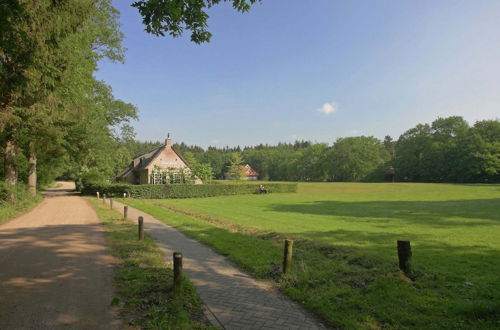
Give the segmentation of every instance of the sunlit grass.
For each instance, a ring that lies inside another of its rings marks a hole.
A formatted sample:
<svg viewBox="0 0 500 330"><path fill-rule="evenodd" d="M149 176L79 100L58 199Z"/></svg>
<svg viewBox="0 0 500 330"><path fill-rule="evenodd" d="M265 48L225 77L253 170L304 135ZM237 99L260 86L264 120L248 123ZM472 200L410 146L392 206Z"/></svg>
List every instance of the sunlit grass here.
<svg viewBox="0 0 500 330"><path fill-rule="evenodd" d="M380 184L301 184L297 194L282 194L229 196L199 199L167 200L130 200L130 204L146 211L204 242L231 258L258 277L276 279L281 259L283 237L290 237L296 240L294 270L291 276L279 280L280 287L292 297L320 315L332 325L348 328L500 328L500 285L498 281L500 272L500 185ZM396 239L411 240L413 249L415 274L413 281L400 274L397 268Z"/></svg>

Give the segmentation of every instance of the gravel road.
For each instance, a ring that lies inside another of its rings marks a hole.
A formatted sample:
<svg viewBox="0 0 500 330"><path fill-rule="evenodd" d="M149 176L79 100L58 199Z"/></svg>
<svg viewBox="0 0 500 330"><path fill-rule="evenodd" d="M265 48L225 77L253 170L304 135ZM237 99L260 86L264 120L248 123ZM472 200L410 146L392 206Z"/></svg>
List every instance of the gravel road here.
<svg viewBox="0 0 500 330"><path fill-rule="evenodd" d="M102 226L96 214L86 201L72 192L74 184L66 182L61 182L53 188L44 193L45 200L33 210L0 226L0 329L119 329L124 328L118 317L117 311L109 305L113 297L112 276L112 259L106 250Z"/></svg>

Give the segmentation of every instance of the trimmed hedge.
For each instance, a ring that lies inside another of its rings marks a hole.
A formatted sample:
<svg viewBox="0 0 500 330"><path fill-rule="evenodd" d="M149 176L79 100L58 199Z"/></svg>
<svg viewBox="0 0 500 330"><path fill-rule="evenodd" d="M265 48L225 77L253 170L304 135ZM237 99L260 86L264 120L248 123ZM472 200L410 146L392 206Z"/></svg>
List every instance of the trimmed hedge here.
<svg viewBox="0 0 500 330"><path fill-rule="evenodd" d="M128 196L135 198L155 199L209 197L225 195L254 194L259 193L259 187L261 183L257 183L223 184L204 184L200 185L188 184L147 185L115 184L89 184L84 186L81 192L85 195L95 195L97 191L102 195L104 192L107 196L114 197L123 197L123 193L127 193ZM265 183L265 187L269 193L288 193L297 191L297 183Z"/></svg>

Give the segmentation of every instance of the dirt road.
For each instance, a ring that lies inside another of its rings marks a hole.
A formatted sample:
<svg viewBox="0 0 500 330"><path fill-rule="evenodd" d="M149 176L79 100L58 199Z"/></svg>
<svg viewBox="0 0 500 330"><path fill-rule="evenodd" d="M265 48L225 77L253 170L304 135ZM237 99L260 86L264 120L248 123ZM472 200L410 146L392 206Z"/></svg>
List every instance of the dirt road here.
<svg viewBox="0 0 500 330"><path fill-rule="evenodd" d="M74 187L72 183L60 183L58 188L51 189L45 193L45 200L31 212L0 226L0 329L116 329L123 328L110 304L113 297L112 276L112 260L106 251L103 230L97 216L84 199L71 193Z"/></svg>

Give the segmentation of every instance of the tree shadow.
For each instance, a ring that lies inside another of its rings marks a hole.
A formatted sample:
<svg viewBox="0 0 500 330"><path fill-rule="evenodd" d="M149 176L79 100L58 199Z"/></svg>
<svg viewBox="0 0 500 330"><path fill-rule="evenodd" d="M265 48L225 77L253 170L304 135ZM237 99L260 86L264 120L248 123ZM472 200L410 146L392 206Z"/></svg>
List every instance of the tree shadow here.
<svg viewBox="0 0 500 330"><path fill-rule="evenodd" d="M481 226L498 225L500 218L500 213L495 211L500 209L500 199L493 199L461 200L439 201L358 201L353 202L337 201L318 201L296 204L275 204L270 206L268 210L276 212L296 213L314 215L331 216L354 217L353 222L372 221L369 219L377 219L377 225L381 227L388 226L391 220L398 219L408 223L421 224L435 228L442 228L454 225L469 226ZM450 218L471 218L473 221L455 220ZM309 221L306 217L303 221Z"/></svg>
<svg viewBox="0 0 500 330"><path fill-rule="evenodd" d="M109 256L103 243L104 234L99 224L87 225L57 225L32 228L0 228L0 284L0 329L29 328L36 324L42 327L54 328L65 326L87 329L109 329L120 328L115 313L110 306L110 302L113 297L112 280L112 260Z"/></svg>

